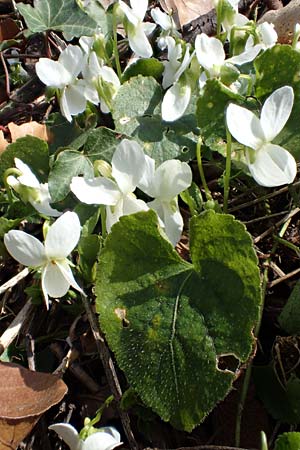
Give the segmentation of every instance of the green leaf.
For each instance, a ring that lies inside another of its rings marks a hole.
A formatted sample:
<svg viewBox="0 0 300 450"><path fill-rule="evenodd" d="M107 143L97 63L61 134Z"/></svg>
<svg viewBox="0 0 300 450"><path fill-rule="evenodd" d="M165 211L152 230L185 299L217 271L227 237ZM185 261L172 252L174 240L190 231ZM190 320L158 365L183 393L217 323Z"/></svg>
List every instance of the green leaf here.
<svg viewBox="0 0 300 450"><path fill-rule="evenodd" d="M153 77L143 77L141 75L131 78L120 87L113 103L113 116L117 131L133 137L136 140L144 147L144 151L150 156L159 164L168 159L177 158L186 161L193 159L195 155L196 144L197 140L197 126L193 112L189 111L179 120L173 123L162 122L161 113L162 89Z"/></svg>
<svg viewBox="0 0 300 450"><path fill-rule="evenodd" d="M47 181L49 168L49 163L48 146L46 142L38 138L31 136L27 136L19 139L14 143L10 144L0 156L0 183L3 183L3 177L4 173L8 168L15 167L14 160L15 156L20 159L29 166L40 182L44 182Z"/></svg>
<svg viewBox="0 0 300 450"><path fill-rule="evenodd" d="M275 450L299 450L300 446L300 433L298 432L287 432L280 435L275 442Z"/></svg>
<svg viewBox="0 0 300 450"><path fill-rule="evenodd" d="M0 238L3 238L4 234L8 232L10 230L18 226L22 219L21 218L12 220L4 217L0 217Z"/></svg>
<svg viewBox="0 0 300 450"><path fill-rule="evenodd" d="M64 32L76 37L79 37L83 35L89 36L93 35L97 28L97 22L82 11L78 6L75 0L34 0L34 7L22 3L18 3L17 7L19 11L24 18L27 26L32 32L43 32L48 30L52 30Z"/></svg>
<svg viewBox="0 0 300 450"><path fill-rule="evenodd" d="M248 358L253 344L252 330L258 318L260 299L260 281L256 257L250 237L243 225L230 216L207 211L191 220L191 255L193 264L183 261L167 240L163 239L159 231L156 213L149 211L124 217L112 228L100 256L96 281L97 309L101 318L101 326L121 368L125 373L131 386L137 391L143 402L175 427L191 431L230 390L235 374L225 356L231 355L237 365Z"/></svg>
<svg viewBox="0 0 300 450"><path fill-rule="evenodd" d="M53 203L58 202L64 199L70 191L70 184L73 177L82 174L87 178L91 178L94 176L94 172L92 164L87 157L78 151L70 150L60 152L49 174L49 190Z"/></svg>
<svg viewBox="0 0 300 450"><path fill-rule="evenodd" d="M50 135L50 141L49 148L51 153L52 153L61 147L65 147L70 146L76 150L80 148L73 145L73 141L81 138L81 136L85 136L90 130L84 133L82 131L75 120L70 123L59 113L52 113L47 122L48 131Z"/></svg>
<svg viewBox="0 0 300 450"><path fill-rule="evenodd" d="M104 127L100 127L90 131L84 146L84 152L89 158L93 163L97 160L104 160L108 162L111 162L114 152L117 146L120 142L123 137L125 137L114 131Z"/></svg>
<svg viewBox="0 0 300 450"><path fill-rule="evenodd" d="M78 246L79 259L79 263L78 267L85 281L90 282L95 282L95 277L96 269L95 265L97 261L98 253L100 249L101 243L101 239L99 235L92 234L94 235L83 236L80 240Z"/></svg>
<svg viewBox="0 0 300 450"><path fill-rule="evenodd" d="M264 97L279 88L286 85L291 86L294 90L295 97L293 110L287 124L279 135L273 142L283 147L292 153L297 160L300 158L300 131L299 127L300 107L300 53L292 48L288 45L277 45L262 53L255 61L254 64L256 71L256 88L255 95L259 98Z"/></svg>
<svg viewBox="0 0 300 450"><path fill-rule="evenodd" d="M253 374L257 393L263 402L267 411L271 414L273 418L284 423L295 424L300 423L300 379L292 375L287 382L286 387L280 382L272 366L268 366L258 367L254 367Z"/></svg>
<svg viewBox="0 0 300 450"><path fill-rule="evenodd" d="M197 103L197 114L198 126L200 127L201 133L205 141L205 145L214 150L218 151L223 154L224 152L224 146L226 145L224 141L226 137L225 118L226 108L230 101L240 102L244 99L240 95L236 94L216 79L208 79L205 85L203 93L200 96Z"/></svg>
<svg viewBox="0 0 300 450"><path fill-rule="evenodd" d="M105 35L106 39L112 34L112 16L111 12L108 11L110 10L105 10L100 3L96 0L90 0L87 5L84 9L88 15L90 17L96 22L98 27L100 27L102 33Z"/></svg>
<svg viewBox="0 0 300 450"><path fill-rule="evenodd" d="M288 45L280 45L278 44L265 51L255 59L254 64L256 72L256 86L255 95L259 98L271 93L278 88L285 85L288 85L294 88L300 85L300 53Z"/></svg>
<svg viewBox="0 0 300 450"><path fill-rule="evenodd" d="M280 325L285 331L291 335L300 335L300 281L298 281L293 290L279 317L278 321Z"/></svg>
<svg viewBox="0 0 300 450"><path fill-rule="evenodd" d="M152 77L158 81L161 77L164 69L163 63L158 60L154 58L146 58L144 59L139 59L134 63L129 66L124 72L122 76L122 82L128 81L132 77L136 76L141 75L145 77Z"/></svg>

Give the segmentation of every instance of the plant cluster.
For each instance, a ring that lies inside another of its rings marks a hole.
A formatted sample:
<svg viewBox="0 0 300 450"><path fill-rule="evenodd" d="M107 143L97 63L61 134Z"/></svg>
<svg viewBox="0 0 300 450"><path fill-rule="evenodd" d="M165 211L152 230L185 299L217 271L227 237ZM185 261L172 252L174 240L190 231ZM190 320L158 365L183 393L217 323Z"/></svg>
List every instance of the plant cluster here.
<svg viewBox="0 0 300 450"><path fill-rule="evenodd" d="M58 143L54 141L50 146L37 138L27 137L9 145L1 155L2 198L1 236L7 251L14 259L34 272L34 282L40 286L48 310L55 299L79 301L82 295L92 300L95 293L101 329L129 383L146 405L175 427L191 432L230 390L240 368L254 351L262 310L262 291L257 259L251 238L244 225L227 212L232 181L238 177L267 188L291 184L296 176L299 153L300 77L299 25L295 30L293 43L285 45L277 43L277 34L272 24L255 22L238 13L237 4L227 0L216 1L217 33L212 38L201 32L192 44L184 42L171 16L156 8L151 9L152 22L144 19L148 8L148 0L130 0L130 6L119 0L105 12L96 2L81 2L78 14L83 14L87 22L80 26L66 20L61 30L69 42L56 59L41 57L36 65L37 76L48 88L48 97L56 95L62 116L68 121L69 136ZM222 204L213 197L205 176L203 155L214 163L216 154L223 165ZM46 26L36 1L35 7L20 4L19 8L31 32L57 29L54 12ZM73 448L97 448L87 443L96 440L97 433L80 438L71 426L56 424L51 427ZM184 261L175 250L184 230L183 208L189 214L189 259ZM120 27L134 56L126 66L120 60L117 37ZM103 429L108 448L112 449L121 442L116 430ZM31 223L42 225L43 240L32 235ZM112 128L95 125L108 113L112 121ZM225 367L221 364L229 354L236 360L235 368ZM52 117L55 126L59 126L59 114ZM72 0L64 1L65 9Z"/></svg>

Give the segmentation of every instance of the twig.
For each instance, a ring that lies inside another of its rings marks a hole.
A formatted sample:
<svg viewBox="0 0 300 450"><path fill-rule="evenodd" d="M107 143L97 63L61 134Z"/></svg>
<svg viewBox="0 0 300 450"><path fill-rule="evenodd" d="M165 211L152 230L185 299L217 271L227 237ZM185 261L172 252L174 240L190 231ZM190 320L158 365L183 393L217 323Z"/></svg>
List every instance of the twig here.
<svg viewBox="0 0 300 450"><path fill-rule="evenodd" d="M34 308L29 299L28 301L20 311L12 322L2 335L0 338L0 356L10 344L15 339L24 323L28 318Z"/></svg>
<svg viewBox="0 0 300 450"><path fill-rule="evenodd" d="M103 366L109 386L117 404L118 412L129 444L132 450L137 450L138 446L131 428L129 414L120 408L120 403L122 396L122 391L111 356L100 331L97 321L87 297L81 296L83 304L85 308L90 325Z"/></svg>
<svg viewBox="0 0 300 450"><path fill-rule="evenodd" d="M260 235L253 239L254 244L258 243L261 240L270 234L278 227L290 219L300 211L300 207L299 209L298 207L294 209L289 213L282 219L272 226L266 230Z"/></svg>
<svg viewBox="0 0 300 450"><path fill-rule="evenodd" d="M277 196L283 193L288 192L290 186L286 186L274 192L265 195L261 197L245 203L234 207L229 209L228 212L230 213L243 209L247 207L253 206L263 201ZM300 185L300 181L293 183L292 187L295 187Z"/></svg>
<svg viewBox="0 0 300 450"><path fill-rule="evenodd" d="M10 89L9 74L6 63L5 59L4 59L2 51L0 51L0 57L3 67L5 75L5 80L6 92L8 98L10 95Z"/></svg>
<svg viewBox="0 0 300 450"><path fill-rule="evenodd" d="M24 268L23 270L9 280L1 286L0 287L0 295L17 284L20 281L27 276L30 272L31 271L27 268Z"/></svg>
<svg viewBox="0 0 300 450"><path fill-rule="evenodd" d="M86 372L78 363L74 362L74 354L77 353L75 349L70 349L65 357L60 345L58 343L54 343L49 346L51 350L58 358L63 359L61 363L54 372L55 376L56 375L62 376L65 372L68 369L90 392L94 393L98 392L101 388L95 381L92 377L89 376Z"/></svg>
<svg viewBox="0 0 300 450"><path fill-rule="evenodd" d="M254 449L246 449L239 447L224 446L218 445L198 445L200 446L188 447L181 447L174 449L168 449L171 450L256 450ZM165 450L163 449L162 449L154 447L154 448L147 447L142 450Z"/></svg>
<svg viewBox="0 0 300 450"><path fill-rule="evenodd" d="M27 332L25 339L25 346L27 355L28 367L30 370L34 371L36 370L35 365L35 344L34 340L30 334L28 333Z"/></svg>
<svg viewBox="0 0 300 450"><path fill-rule="evenodd" d="M273 281L268 283L268 288L270 288L292 277L300 272L300 268L299 268L281 277L274 280Z"/></svg>

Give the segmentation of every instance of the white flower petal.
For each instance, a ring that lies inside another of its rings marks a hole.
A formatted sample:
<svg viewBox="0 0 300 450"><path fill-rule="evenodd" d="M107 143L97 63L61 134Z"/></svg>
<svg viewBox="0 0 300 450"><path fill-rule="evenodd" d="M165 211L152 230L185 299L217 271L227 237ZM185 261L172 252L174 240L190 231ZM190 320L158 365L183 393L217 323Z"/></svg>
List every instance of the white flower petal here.
<svg viewBox="0 0 300 450"><path fill-rule="evenodd" d="M267 141L270 142L278 135L285 125L291 113L293 106L294 98L294 94L293 89L289 86L284 86L274 91L269 97L268 97L263 106L261 114L261 125L265 136Z"/></svg>
<svg viewBox="0 0 300 450"><path fill-rule="evenodd" d="M167 160L160 165L157 169L154 177L153 184L155 187L156 193L155 197L159 198L161 201L165 201L167 202L172 200L180 193L186 189L191 185L192 179L192 173L190 168L188 164L184 162L177 160Z"/></svg>
<svg viewBox="0 0 300 450"><path fill-rule="evenodd" d="M257 183L263 186L270 187L280 186L286 184L292 183L297 173L297 166L294 157L286 150L278 145L270 144L265 144L260 150L255 153L255 160L252 164L248 164L249 169L253 177Z"/></svg>
<svg viewBox="0 0 300 450"><path fill-rule="evenodd" d="M74 80L82 70L86 61L86 58L82 50L79 46L75 45L68 45L65 50L62 51L59 57L58 61L70 74L72 80Z"/></svg>
<svg viewBox="0 0 300 450"><path fill-rule="evenodd" d="M123 139L121 143L117 147L112 158L112 174L123 194L127 194L133 192L142 176L146 163L144 152L141 147L137 142L126 139Z"/></svg>
<svg viewBox="0 0 300 450"><path fill-rule="evenodd" d="M169 202L162 202L157 199L147 204L148 206L156 211L159 217L164 223L164 229L167 236L174 247L178 242L180 240L183 228L183 220L178 207L177 201L174 201L172 207Z"/></svg>
<svg viewBox="0 0 300 450"><path fill-rule="evenodd" d="M36 200L29 199L29 201L34 208L41 214L52 217L58 217L63 214L59 211L55 209L50 206L51 199L48 187L48 183L43 183L45 184L40 184L38 190L38 201Z"/></svg>
<svg viewBox="0 0 300 450"><path fill-rule="evenodd" d="M36 63L35 68L37 75L42 82L46 85L52 87L58 88L62 88L72 81L72 77L69 71L61 64L57 61L53 61L47 58L40 58L38 62Z"/></svg>
<svg viewBox="0 0 300 450"><path fill-rule="evenodd" d="M15 259L20 263L26 266L37 267L43 265L46 261L45 249L43 245L39 240L32 236L22 231L18 230L12 230L4 235L4 243L8 251L14 259Z"/></svg>
<svg viewBox="0 0 300 450"><path fill-rule="evenodd" d="M139 19L134 12L124 1L120 0L119 1L118 3L120 8L126 16L128 20L132 25L137 26L139 22Z"/></svg>
<svg viewBox="0 0 300 450"><path fill-rule="evenodd" d="M117 204L114 206L107 206L106 209L106 228L108 233L110 232L113 225L118 221L121 216L123 216L123 197L121 197Z"/></svg>
<svg viewBox="0 0 300 450"><path fill-rule="evenodd" d="M49 426L49 429L55 431L64 441L70 448L72 450L78 450L79 438L78 432L77 431L74 427L69 424L63 423L58 423Z"/></svg>
<svg viewBox="0 0 300 450"><path fill-rule="evenodd" d="M65 259L66 260L56 261L56 265L57 265L61 272L64 277L69 284L71 286L75 289L81 293L85 295L84 292L80 286L79 286L74 277L71 269L69 265L67 260Z"/></svg>
<svg viewBox="0 0 300 450"><path fill-rule="evenodd" d="M116 439L110 434L102 431L91 434L86 440L85 439L83 446L83 450L111 450L120 445L121 443L120 441L116 441Z"/></svg>
<svg viewBox="0 0 300 450"><path fill-rule="evenodd" d="M153 32L156 28L156 24L149 22L144 22L146 23L142 23L143 30L146 35L147 36L148 36L153 33Z"/></svg>
<svg viewBox="0 0 300 450"><path fill-rule="evenodd" d="M185 54L180 66L176 72L174 76L174 81L178 81L181 76L189 65L194 55L194 51L190 56L190 49L187 47Z"/></svg>
<svg viewBox="0 0 300 450"><path fill-rule="evenodd" d="M175 25L170 15L163 12L159 7L156 7L151 9L151 15L153 19L163 30L167 31L173 28L175 28Z"/></svg>
<svg viewBox="0 0 300 450"><path fill-rule="evenodd" d="M142 23L138 23L136 26L129 24L128 27L128 38L130 47L134 53L141 57L146 58L151 58L153 51L147 37Z"/></svg>
<svg viewBox="0 0 300 450"><path fill-rule="evenodd" d="M261 147L262 144L265 139L263 131L261 126L260 121L253 113L245 108L239 106L234 104L230 104L227 109L226 114L226 119L228 128L232 136L239 142L255 150Z"/></svg>
<svg viewBox="0 0 300 450"><path fill-rule="evenodd" d="M42 275L41 280L43 293L47 304L47 297L49 296L55 298L60 298L64 296L69 291L70 284L61 271L58 265L54 262L50 262L42 269Z"/></svg>
<svg viewBox="0 0 300 450"><path fill-rule="evenodd" d="M99 71L99 76L101 76L102 77L104 81L111 83L116 87L120 87L120 81L117 75L113 69L107 66L102 66Z"/></svg>
<svg viewBox="0 0 300 450"><path fill-rule="evenodd" d="M139 181L137 187L145 193L151 197L155 197L156 195L156 190L154 185L153 184L155 172L155 160L147 155L145 155L146 165L145 165L142 177Z"/></svg>
<svg viewBox="0 0 300 450"><path fill-rule="evenodd" d="M257 31L261 39L262 44L264 44L264 46L268 48L271 47L276 44L277 40L278 40L278 36L273 23L263 22L257 26Z"/></svg>
<svg viewBox="0 0 300 450"><path fill-rule="evenodd" d="M111 435L115 440L116 442L121 443L120 441L121 439L120 433L113 427L109 426L105 426L107 427L102 427L98 430L102 430L101 431Z"/></svg>
<svg viewBox="0 0 300 450"><path fill-rule="evenodd" d="M64 92L65 100L68 106L68 111L71 116L76 115L84 111L86 107L86 99L84 95L84 93L85 83L81 83L77 82L79 83L73 85L67 86L64 90ZM84 80L79 80L82 81Z"/></svg>
<svg viewBox="0 0 300 450"><path fill-rule="evenodd" d="M130 0L130 3L133 11L136 17L137 17L142 21L144 18L147 11L148 5L148 0Z"/></svg>
<svg viewBox="0 0 300 450"><path fill-rule="evenodd" d="M73 177L70 187L71 190L81 202L89 204L114 205L119 201L121 194L119 189L115 182L109 179L103 177L99 177L92 179L87 180L82 177Z"/></svg>
<svg viewBox="0 0 300 450"><path fill-rule="evenodd" d="M16 168L22 172L22 175L18 176L18 181L22 184L26 186L35 188L39 188L40 184L37 178L31 170L28 165L18 158L14 158L14 160Z"/></svg>
<svg viewBox="0 0 300 450"><path fill-rule="evenodd" d="M51 259L63 259L69 255L76 246L79 240L80 236L81 228L79 219L76 213L68 211L58 218L49 228L45 241L45 249L47 257Z"/></svg>
<svg viewBox="0 0 300 450"><path fill-rule="evenodd" d="M165 94L163 99L161 108L162 114L162 119L167 122L172 122L182 117L188 106L190 101L191 95L191 87L188 85L184 85L179 82L177 82L171 86Z"/></svg>
<svg viewBox="0 0 300 450"><path fill-rule="evenodd" d="M240 54L236 56L230 58L225 61L233 64L240 65L253 61L262 49L262 46L259 44L249 48Z"/></svg>
<svg viewBox="0 0 300 450"><path fill-rule="evenodd" d="M149 209L146 203L142 200L138 199L133 195L128 195L123 198L123 215L128 215L136 213L142 211L146 211Z"/></svg>
<svg viewBox="0 0 300 450"><path fill-rule="evenodd" d="M210 72L212 71L214 66L220 66L224 64L225 58L225 54L222 43L218 39L214 37L209 37L204 33L202 33L196 37L195 44L196 55L199 62L201 66Z"/></svg>

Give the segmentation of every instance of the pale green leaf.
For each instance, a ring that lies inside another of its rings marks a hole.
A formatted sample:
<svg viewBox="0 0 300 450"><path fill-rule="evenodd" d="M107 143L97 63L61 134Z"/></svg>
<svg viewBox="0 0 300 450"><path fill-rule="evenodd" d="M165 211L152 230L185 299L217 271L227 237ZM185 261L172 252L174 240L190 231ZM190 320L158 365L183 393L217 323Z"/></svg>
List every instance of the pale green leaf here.
<svg viewBox="0 0 300 450"><path fill-rule="evenodd" d="M298 432L287 432L280 435L275 442L275 450L299 450L300 446L300 433Z"/></svg>
<svg viewBox="0 0 300 450"><path fill-rule="evenodd" d="M52 30L64 32L71 36L75 36L79 37L83 35L89 36L93 35L97 27L97 22L86 14L77 4L75 0L34 0L34 7L28 4L18 3L17 8L24 18L27 26L32 32L43 32L48 30Z"/></svg>
<svg viewBox="0 0 300 450"><path fill-rule="evenodd" d="M49 174L49 190L53 203L58 202L64 199L70 191L70 185L71 181L74 176L83 175L88 178L93 178L94 173L92 164L87 157L78 151L70 150L60 152Z"/></svg>
<svg viewBox="0 0 300 450"><path fill-rule="evenodd" d="M193 159L195 152L197 137L197 126L192 104L184 117L173 123L168 123L162 122L161 113L162 89L153 77L143 77L141 75L131 78L121 86L113 102L113 117L115 122L116 130L129 136L131 136L143 146L145 152L154 159L159 164L168 159L177 158L186 161Z"/></svg>

